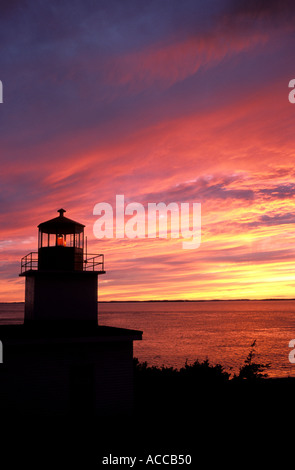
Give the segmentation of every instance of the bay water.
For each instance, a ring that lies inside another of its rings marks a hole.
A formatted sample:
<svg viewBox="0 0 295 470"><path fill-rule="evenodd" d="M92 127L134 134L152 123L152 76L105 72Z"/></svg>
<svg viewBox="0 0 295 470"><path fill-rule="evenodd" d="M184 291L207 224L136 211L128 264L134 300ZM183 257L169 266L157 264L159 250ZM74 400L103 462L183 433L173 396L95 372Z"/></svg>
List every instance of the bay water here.
<svg viewBox="0 0 295 470"><path fill-rule="evenodd" d="M134 329L143 331L143 340L134 342L134 354L141 362L146 361L150 365L174 367L179 369L184 366L186 361L190 364L197 359L201 361L207 358L211 364L220 364L231 374L237 373L247 356L251 348L251 344L256 340L254 361L261 363L271 363L270 368L267 372L270 377L295 377L295 365L289 362L289 352L293 349L289 347L289 341L295 338L295 300L288 300L246 301L235 301L173 302L102 302L98 303L98 324ZM24 314L24 303L1 303L0 308L0 324L16 323L22 323Z"/></svg>

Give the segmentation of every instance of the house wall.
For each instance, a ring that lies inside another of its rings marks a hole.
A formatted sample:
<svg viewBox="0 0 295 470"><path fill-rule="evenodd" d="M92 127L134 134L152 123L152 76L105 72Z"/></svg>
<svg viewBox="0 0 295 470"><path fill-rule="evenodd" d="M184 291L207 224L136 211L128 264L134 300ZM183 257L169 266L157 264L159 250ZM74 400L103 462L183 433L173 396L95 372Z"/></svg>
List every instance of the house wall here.
<svg viewBox="0 0 295 470"><path fill-rule="evenodd" d="M5 357L0 369L0 409L12 413L41 415L46 414L62 415L69 414L73 416L87 414L100 416L131 413L133 405L133 384L132 341L74 342L56 343L36 344L32 342L9 344L4 342Z"/></svg>

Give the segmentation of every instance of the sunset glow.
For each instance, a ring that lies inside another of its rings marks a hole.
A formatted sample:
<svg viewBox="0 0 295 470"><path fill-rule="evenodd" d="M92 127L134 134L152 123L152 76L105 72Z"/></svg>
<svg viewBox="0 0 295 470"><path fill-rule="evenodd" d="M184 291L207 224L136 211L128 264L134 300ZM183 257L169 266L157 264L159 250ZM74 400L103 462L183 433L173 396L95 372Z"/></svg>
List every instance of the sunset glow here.
<svg viewBox="0 0 295 470"><path fill-rule="evenodd" d="M295 77L295 8L291 2L244 2L223 1L195 2L148 2L140 9L140 2L106 2L103 8L94 7L95 2L78 2L67 17L69 10L55 1L44 4L36 22L35 6L7 6L0 20L3 49L0 60L0 78L3 85L3 101L0 105L1 131L1 268L0 301L24 301L24 279L19 277L21 257L38 248L37 225L56 216L58 208L65 207L68 217L85 225L89 253L104 253L106 274L99 278L99 300L216 299L234 299L293 298L295 289L295 206L295 140L294 136L295 106L288 101L289 81ZM116 195L124 195L126 204L133 202L141 203L147 211L148 203L201 203L202 211L201 245L196 250L182 248L183 238L151 238L97 239L92 230L98 217L92 213L95 205L103 201L115 207Z"/></svg>

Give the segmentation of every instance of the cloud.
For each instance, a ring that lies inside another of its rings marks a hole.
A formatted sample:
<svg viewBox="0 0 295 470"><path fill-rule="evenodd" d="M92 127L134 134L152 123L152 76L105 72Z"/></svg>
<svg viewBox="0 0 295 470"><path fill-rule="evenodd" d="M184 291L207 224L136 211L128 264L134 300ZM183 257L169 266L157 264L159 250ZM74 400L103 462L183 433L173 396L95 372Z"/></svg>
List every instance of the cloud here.
<svg viewBox="0 0 295 470"><path fill-rule="evenodd" d="M111 0L19 1L4 2L0 23L1 56L0 61L1 79L4 85L4 102L1 106L1 180L0 199L2 239L12 241L10 264L4 266L7 273L25 249L34 250L34 240L27 245L21 243L37 233L36 226L39 222L53 217L60 206L65 206L70 217L86 224L89 231L89 245L106 251L113 289L128 297L144 290L144 282L149 285L150 293L175 292L177 286L197 296L195 278L204 279L204 293L211 289L210 279L227 279L235 286L228 271L213 272L214 265L260 262L268 264L267 249L251 250L244 239L252 239L254 231L263 239L265 230L284 233L286 223L292 225L295 184L292 165L294 141L293 109L288 100L287 82L294 72L294 7L290 2L209 0L205 2L190 0L178 2L152 0L148 2ZM112 203L116 194L125 194L126 201L149 202L201 202L205 207L202 245L196 253L184 253L179 244L147 240L142 243L92 240L93 204L104 201ZM277 245L269 256L276 263L288 261L288 249ZM247 277L248 272L241 269L238 275ZM128 281L133 285L128 291Z"/></svg>
<svg viewBox="0 0 295 470"><path fill-rule="evenodd" d="M267 199L280 199L293 198L295 194L295 183L285 183L269 188L263 188L259 189L259 194L266 198Z"/></svg>
<svg viewBox="0 0 295 470"><path fill-rule="evenodd" d="M275 20L282 18L284 18L291 22L292 21L292 17L295 13L294 2L291 0L282 0L279 2L276 0L242 0L238 2L232 0L231 9L234 16L239 15L243 17L254 19L259 18L271 18Z"/></svg>
<svg viewBox="0 0 295 470"><path fill-rule="evenodd" d="M279 262L290 261L294 259L294 250L290 248L291 249L276 249L275 251L270 248L269 250L265 251L261 250L257 251L247 251L248 247L244 246L244 247L236 249L235 248L227 249L220 249L219 252L210 251L210 264L219 263L225 263L230 265L232 263L249 263L254 265L259 264ZM204 261L206 259L203 257Z"/></svg>
<svg viewBox="0 0 295 470"><path fill-rule="evenodd" d="M295 224L295 213L292 213L289 212L285 213L280 213L272 215L264 214L259 217L257 221L252 222L248 223L249 228L250 227L269 226L273 226L289 224Z"/></svg>
<svg viewBox="0 0 295 470"><path fill-rule="evenodd" d="M170 202L205 202L208 200L224 200L228 199L243 200L253 200L255 192L251 189L243 189L236 187L232 188L231 186L234 182L237 187L242 178L238 175L210 175L196 178L196 180L190 182L177 184L177 185L164 191L145 194L144 198L149 202L155 201L159 202L161 201L169 203Z"/></svg>

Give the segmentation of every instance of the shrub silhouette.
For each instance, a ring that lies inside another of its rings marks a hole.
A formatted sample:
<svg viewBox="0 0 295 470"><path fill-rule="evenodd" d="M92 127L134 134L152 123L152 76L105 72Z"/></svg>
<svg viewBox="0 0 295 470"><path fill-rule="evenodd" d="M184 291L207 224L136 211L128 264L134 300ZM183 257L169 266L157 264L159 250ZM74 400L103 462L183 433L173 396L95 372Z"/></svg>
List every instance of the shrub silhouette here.
<svg viewBox="0 0 295 470"><path fill-rule="evenodd" d="M197 359L194 363L190 365L186 362L184 367L180 369L179 373L181 377L187 378L191 378L197 380L208 381L213 382L211 381L226 382L229 378L231 373L226 372L221 364L217 364L213 365L209 363L209 359L208 358L201 362Z"/></svg>
<svg viewBox="0 0 295 470"><path fill-rule="evenodd" d="M178 370L172 367L168 367L163 365L161 367L155 366L148 366L148 364L146 361L141 363L139 362L138 358L134 358L133 361L134 369L137 376L156 377L161 377L175 376L178 372Z"/></svg>
<svg viewBox="0 0 295 470"><path fill-rule="evenodd" d="M162 365L161 367L155 366L148 366L147 362L140 363L138 359L134 357L134 363L135 375L137 378L156 379L192 379L204 381L227 381L231 375L227 372L226 372L221 364L211 365L208 358L201 362L197 359L193 364L190 364L186 361L184 366L180 370Z"/></svg>
<svg viewBox="0 0 295 470"><path fill-rule="evenodd" d="M207 410L226 410L238 398L241 403L247 404L248 408L255 404L254 400L259 390L264 391L264 386L260 389L256 385L267 383L263 380L258 380L269 376L265 371L270 367L270 363L263 364L254 361L255 353L256 340L251 344L251 348L238 373L231 378L231 374L225 370L221 364L211 364L208 358L202 361L197 359L190 365L187 360L184 366L179 369L165 366L149 366L147 362L139 362L138 358L134 358L134 384L136 412L142 417L143 413L147 417L158 415L163 416L192 416L197 417L202 409L205 414ZM255 384L255 392L252 402L249 396L249 385L252 391L252 384Z"/></svg>
<svg viewBox="0 0 295 470"><path fill-rule="evenodd" d="M270 368L271 364L269 363L262 364L254 362L253 361L256 354L255 352L256 340L251 344L251 348L247 357L244 362L244 364L240 367L238 375L234 375L233 379L247 380L251 380L268 377L268 373L264 373L265 370Z"/></svg>
<svg viewBox="0 0 295 470"><path fill-rule="evenodd" d="M190 365L187 360L184 366L179 369L165 366L149 366L147 362L139 362L138 358L133 359L134 369L135 399L138 410L148 412L155 411L163 413L177 410L181 413L185 409L190 412L196 411L200 408L195 404L202 402L204 406L218 406L223 407L225 402L230 402L238 391L240 398L242 393L247 393L248 387L244 388L246 384L263 383L257 379L269 377L266 370L270 367L270 363L258 363L254 361L256 340L251 344L251 348L244 362L239 369L238 375L234 374L233 378L230 379L231 374L225 370L221 364L211 364L208 358L202 361L196 360Z"/></svg>
<svg viewBox="0 0 295 470"><path fill-rule="evenodd" d="M229 381L231 374L225 370L221 364L210 364L209 359L208 358L202 361L196 360L190 365L186 359L185 366L179 369L162 365L161 367L155 366L149 366L147 362L139 362L138 358L133 359L135 379L143 381L151 381L180 380L178 379L194 382L212 382L223 383ZM270 368L271 364L266 362L265 364L254 362L254 358L256 355L255 349L256 345L256 339L251 345L251 348L243 364L239 369L238 375L234 374L233 379L253 380L253 379L269 377L265 370Z"/></svg>
<svg viewBox="0 0 295 470"><path fill-rule="evenodd" d="M148 366L147 362L140 363L138 359L134 358L135 405L137 410L140 414L144 413L150 415L157 413L162 414L180 416L187 413L191 414L198 412L199 408L196 404L201 402L206 407L205 403L211 402L211 404L216 401L217 388L219 391L229 380L230 374L224 370L222 365L218 364L214 365L210 364L208 359L201 361L197 360L191 364L186 361L185 365L179 370L172 367L160 366Z"/></svg>

